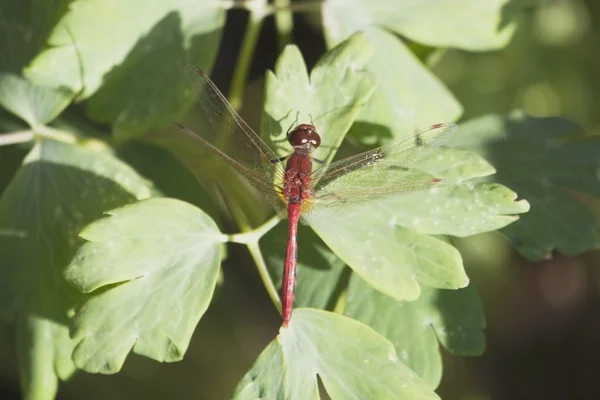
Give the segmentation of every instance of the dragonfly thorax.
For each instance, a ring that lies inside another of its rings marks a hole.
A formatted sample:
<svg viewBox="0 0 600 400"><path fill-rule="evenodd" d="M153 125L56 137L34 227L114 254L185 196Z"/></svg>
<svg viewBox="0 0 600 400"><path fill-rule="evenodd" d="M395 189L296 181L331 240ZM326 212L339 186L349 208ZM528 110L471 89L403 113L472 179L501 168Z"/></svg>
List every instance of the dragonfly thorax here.
<svg viewBox="0 0 600 400"><path fill-rule="evenodd" d="M295 148L302 148L308 151L311 151L319 147L321 143L321 139L314 126L309 124L301 124L288 134L288 142Z"/></svg>

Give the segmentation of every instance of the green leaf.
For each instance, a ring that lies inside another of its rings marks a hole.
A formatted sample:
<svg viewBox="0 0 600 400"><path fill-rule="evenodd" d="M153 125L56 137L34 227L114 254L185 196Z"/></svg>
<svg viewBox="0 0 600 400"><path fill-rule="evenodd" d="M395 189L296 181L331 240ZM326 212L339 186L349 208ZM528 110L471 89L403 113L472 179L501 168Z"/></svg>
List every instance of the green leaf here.
<svg viewBox="0 0 600 400"><path fill-rule="evenodd" d="M377 78L379 85L372 98L359 115L357 119L359 124L353 127L353 132L365 141L375 135L384 127L392 137L397 138L412 133L416 130L441 122L453 121L459 118L462 113L462 107L444 84L413 55L403 42L386 31L373 29L366 32L370 41L373 45L375 51L368 68Z"/></svg>
<svg viewBox="0 0 600 400"><path fill-rule="evenodd" d="M508 0L462 0L458 2L450 2L443 0L424 1L420 0L405 0L400 3L388 0L331 0L326 3L324 19L329 35L339 37L345 34L374 27L384 28L408 38L413 41L434 47L455 47L473 51L487 51L505 47L515 31L516 25L514 18L519 9Z"/></svg>
<svg viewBox="0 0 600 400"><path fill-rule="evenodd" d="M526 213L529 209L529 203L525 200L516 200L517 194L502 185L490 183L472 183L468 181L460 184L450 184L424 191L417 191L399 195L395 198L378 203L387 209L373 211L379 214L388 216L388 221L428 234L446 234L463 237L500 229L516 221L519 217L512 214ZM372 204L363 208L363 212L368 212L376 205Z"/></svg>
<svg viewBox="0 0 600 400"><path fill-rule="evenodd" d="M281 400L294 399L293 395L285 396L284 377L281 367L284 363L284 355L279 341L276 340L271 342L267 348L263 351L251 369L238 384L234 394L231 400L251 400L264 398L283 399Z"/></svg>
<svg viewBox="0 0 600 400"><path fill-rule="evenodd" d="M373 287L397 300L416 300L420 294L420 284L443 288L457 288L466 286L469 282L462 266L462 259L455 248L435 238L389 223L390 215L383 213L376 214L366 209L356 209L352 212L339 212L331 215L314 217L312 214L307 220L331 250Z"/></svg>
<svg viewBox="0 0 600 400"><path fill-rule="evenodd" d="M15 115L27 122L32 128L52 121L58 114L68 106L72 98L72 93L63 89L54 89L46 87L38 87L33 85L21 77L12 74L0 73L0 105Z"/></svg>
<svg viewBox="0 0 600 400"><path fill-rule="evenodd" d="M131 169L108 153L53 141L38 140L0 199L0 285L0 316L17 322L18 352L24 396L30 398L36 393L46 392L47 398L53 398L57 378L66 379L75 370L70 356L75 343L69 336L68 315L82 297L62 279L62 273L79 243L78 234L82 227L100 216L106 210L149 196L151 192L148 184Z"/></svg>
<svg viewBox="0 0 600 400"><path fill-rule="evenodd" d="M475 291L469 286L463 289L453 291L424 288L420 297L412 302L399 302L372 289L354 273L347 292L345 314L370 326L393 343L400 360L414 371L434 390L438 385L442 375L442 361L437 340L450 352L461 355L479 355L483 353L485 345L485 337L483 331L485 321L482 305Z"/></svg>
<svg viewBox="0 0 600 400"><path fill-rule="evenodd" d="M264 111L261 123L261 131L266 138L268 134L272 143L287 143L286 132L290 125L313 122L322 139L322 145L312 154L315 158L325 161L331 161L343 138L361 107L368 99L376 86L371 74L362 70L372 53L369 44L362 34L356 34L327 53L317 63L309 77L300 51L294 46L287 46L276 62L275 73L268 72L266 78ZM290 153L289 146L278 146L279 154L286 155Z"/></svg>
<svg viewBox="0 0 600 400"><path fill-rule="evenodd" d="M514 215L528 210L527 201L515 202L516 194L499 184L476 184L462 180L489 173L489 165L473 154L459 158L460 154L452 150L442 149L420 162L417 167L440 176L453 178L456 183L446 184L427 190L413 191L375 199L361 204L347 204L343 208L315 210L306 216L306 220L334 253L353 269L362 278L375 288L397 300L414 300L419 297L421 284L438 288L453 289L465 287L468 283L460 255L453 247L435 238L423 234L448 234L458 236L466 236L501 228L517 219ZM387 179L401 182L404 174L412 174L417 170L399 171L392 172ZM432 179L432 175L422 172L421 181ZM470 165L463 162L470 161Z"/></svg>
<svg viewBox="0 0 600 400"><path fill-rule="evenodd" d="M370 100L360 113L351 131L364 143L375 144L388 137L399 138L418 129L437 123L456 120L462 114L462 108L452 94L410 51L402 41L389 32L374 26L367 25L357 28L346 23L351 8L326 2L324 14L328 47L332 47L357 30L361 30L371 43L374 53L366 68L377 78L378 86Z"/></svg>
<svg viewBox="0 0 600 400"><path fill-rule="evenodd" d="M108 212L110 217L92 223L80 235L89 242L81 247L65 271L65 278L87 294L102 287L77 312L73 320L73 337L77 344L72 358L78 367L90 372L113 373L118 372L131 348L136 353L161 361L176 361L182 358L197 323L208 307L216 284L221 256L221 243L226 240L212 220L198 208L178 200L157 198L144 201Z"/></svg>
<svg viewBox="0 0 600 400"><path fill-rule="evenodd" d="M190 62L208 70L214 61L224 20L224 10L218 2L160 1L79 0L70 4L70 9L56 26L48 40L49 48L36 57L26 71L27 78L51 87L66 87L79 94L79 99L85 99L91 96L88 110L90 117L99 122L111 123L117 136L124 139L139 135L159 126L166 126L190 104L191 96L184 79L183 64Z"/></svg>
<svg viewBox="0 0 600 400"><path fill-rule="evenodd" d="M494 167L478 154L474 152L451 148L443 147L438 149L432 154L420 160L415 166L420 170L428 173L437 177L457 182L463 181L475 178L483 177L494 174L496 171ZM463 135L459 131L458 136ZM454 140L455 136L450 142Z"/></svg>
<svg viewBox="0 0 600 400"><path fill-rule="evenodd" d="M562 117L538 118L528 117L519 112L507 117L492 115L473 120L463 125L461 134L452 143L453 147L465 148L479 152L497 168L498 173L490 178L515 190L531 204L531 211L514 224L502 229L521 254L532 260L541 260L554 250L569 256L574 256L595 248L597 241L597 221L592 211L573 194L577 193L600 197L598 157L600 153L600 139L596 136L584 136L583 130L576 124Z"/></svg>
<svg viewBox="0 0 600 400"><path fill-rule="evenodd" d="M424 382L398 359L393 345L370 328L357 321L332 313L308 309L297 309L294 314L288 328L282 328L278 337L265 349L252 368L241 381L235 391L233 398L237 400L262 398L291 400L296 399L308 400L319 399L316 375L318 374L328 394L333 400L353 398L360 399L420 399L438 399L435 393L429 390Z"/></svg>
<svg viewBox="0 0 600 400"><path fill-rule="evenodd" d="M323 242L312 230L304 226L298 226L297 278L294 307L311 307L321 309L331 309L336 299L335 295L340 285L340 281L345 265ZM287 240L287 221L283 221L265 235L260 241L262 253L273 281L281 288L285 251Z"/></svg>

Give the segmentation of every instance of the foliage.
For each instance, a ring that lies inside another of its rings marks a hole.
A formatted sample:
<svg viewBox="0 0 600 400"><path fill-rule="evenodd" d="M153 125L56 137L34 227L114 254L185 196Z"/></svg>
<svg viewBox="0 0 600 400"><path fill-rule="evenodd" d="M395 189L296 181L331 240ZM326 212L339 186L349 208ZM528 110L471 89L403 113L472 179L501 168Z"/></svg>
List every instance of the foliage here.
<svg viewBox="0 0 600 400"><path fill-rule="evenodd" d="M183 64L190 63L210 72L217 56L227 6L245 7L251 14L243 55L254 48L254 34L267 14L275 12L279 39L286 40L292 10L322 9L323 34L329 49L309 72L299 47L286 45L266 78L261 136L284 156L290 150L281 143L290 124L314 120L325 144L314 157L329 162L340 154L411 135L419 127L459 119L463 106L425 64L426 55L441 55L443 47L485 52L504 47L512 37L521 9L508 0L463 1L459 11L444 1L405 1L401 7L391 0L332 0L316 3L278 1L275 8L264 1L227 2L80 0L54 3L10 0L1 6L7 58L0 63L0 145L25 144L29 151L3 191L0 201L0 313L14 328L24 397L34 399L54 398L59 383L78 370L106 374L119 373L130 351L165 363L183 359L195 329L213 299L227 242L246 244L275 307L281 307L276 289L281 284L285 227L276 216L264 223L266 206L246 184L198 144L190 142L170 122L195 120L193 114L184 117L194 98L184 79ZM452 185L390 197L329 213L308 214L300 231L298 286L293 320L267 346L233 392L233 398L319 399L318 375L330 398L433 399L442 375L440 344L454 354L477 355L483 353L485 319L478 294L472 287L452 238L500 230L523 256L538 261L554 250L575 256L594 247L597 227L591 211L573 192L599 196L595 159L600 141L593 137L584 138L578 125L561 117L535 118L515 112L510 115L489 115L465 122L450 145L419 161L411 173L453 181ZM163 179L149 166L160 161L168 171L188 169L207 191L193 194L185 171ZM223 226L233 220L242 232L226 235ZM236 75L246 79L248 60L239 63ZM138 161L126 155L133 145ZM154 150L169 150L174 159Z"/></svg>

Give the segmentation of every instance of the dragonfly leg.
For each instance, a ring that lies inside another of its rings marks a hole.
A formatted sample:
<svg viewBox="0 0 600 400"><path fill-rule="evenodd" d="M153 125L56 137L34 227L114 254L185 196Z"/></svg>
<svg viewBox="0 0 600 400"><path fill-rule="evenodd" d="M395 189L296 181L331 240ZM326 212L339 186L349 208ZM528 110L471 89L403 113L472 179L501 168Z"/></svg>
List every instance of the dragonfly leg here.
<svg viewBox="0 0 600 400"><path fill-rule="evenodd" d="M287 131L286 132L286 137L288 137L290 132L295 125L297 125L298 120L299 116L299 111L297 111L297 114L295 119L289 127ZM289 115L289 112L288 113Z"/></svg>

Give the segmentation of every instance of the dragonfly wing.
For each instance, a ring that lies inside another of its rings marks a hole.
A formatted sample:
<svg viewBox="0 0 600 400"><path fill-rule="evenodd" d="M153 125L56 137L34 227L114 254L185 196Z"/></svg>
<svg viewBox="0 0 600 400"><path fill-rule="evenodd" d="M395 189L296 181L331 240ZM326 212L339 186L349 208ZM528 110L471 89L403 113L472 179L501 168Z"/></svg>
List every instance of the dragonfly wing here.
<svg viewBox="0 0 600 400"><path fill-rule="evenodd" d="M263 173L251 168L245 163L240 162L236 159L226 153L223 152L206 139L200 136L186 127L176 122L174 123L185 133L190 137L203 144L207 148L213 151L213 153L233 166L236 171L242 175L256 188L261 192L274 194L276 189L272 181L267 174Z"/></svg>
<svg viewBox="0 0 600 400"><path fill-rule="evenodd" d="M396 141L382 147L340 160L315 171L313 178L316 182L314 186L314 195L315 203L328 204L336 201L344 203L351 202L363 202L372 199L408 191L420 190L449 184L448 181L438 179L426 173L413 168L414 164L428 155L447 142L458 130L458 126L451 123L434 125L413 136Z"/></svg>
<svg viewBox="0 0 600 400"><path fill-rule="evenodd" d="M396 195L403 193L455 185L450 181L436 178L424 172L414 169L392 171L393 177L370 173L363 171L350 173L332 182L328 185L319 189L314 196L314 208L338 207L350 204L361 203Z"/></svg>
<svg viewBox="0 0 600 400"><path fill-rule="evenodd" d="M203 144L207 148L227 162L236 170L247 178L256 187L263 192L274 191L273 179L282 176L283 172L280 163L271 162L279 157L243 120L230 105L222 94L206 74L194 66L188 65L185 71L187 79L202 109L201 115L198 116L201 135L180 124L176 123L187 135Z"/></svg>

